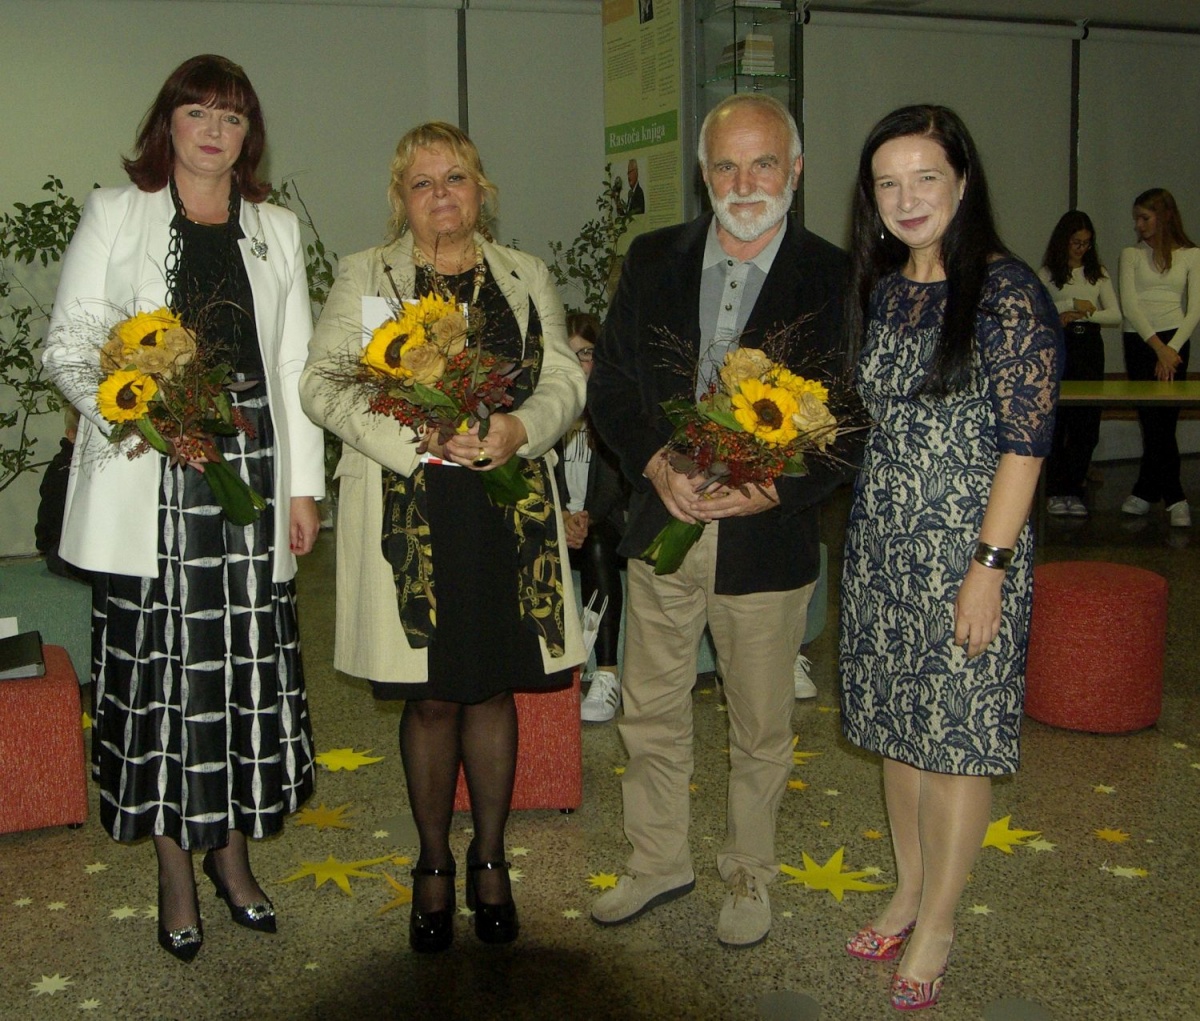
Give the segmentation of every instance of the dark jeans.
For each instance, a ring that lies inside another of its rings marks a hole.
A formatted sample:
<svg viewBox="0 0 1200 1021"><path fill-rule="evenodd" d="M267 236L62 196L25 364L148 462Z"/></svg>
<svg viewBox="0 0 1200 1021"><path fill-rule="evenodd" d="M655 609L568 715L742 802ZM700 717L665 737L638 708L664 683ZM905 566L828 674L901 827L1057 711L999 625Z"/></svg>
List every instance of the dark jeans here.
<svg viewBox="0 0 1200 1021"><path fill-rule="evenodd" d="M594 649L597 666L617 664L619 633L623 604L623 594L620 571L625 561L617 552L621 536L616 528L607 522L590 524L588 535L581 549L569 551L572 566L580 571L582 604L586 606L592 593L596 593L594 609L598 609L607 596L608 605L600 624Z"/></svg>
<svg viewBox="0 0 1200 1021"><path fill-rule="evenodd" d="M1139 406L1137 410L1142 432L1143 451L1138 478L1132 490L1134 495L1150 503L1162 501L1169 506L1185 498L1180 479L1180 456L1175 432L1180 409ZM1154 380L1157 357L1137 333L1123 333L1123 340L1127 374L1131 380ZM1186 377L1191 345L1189 340L1179 353L1182 360L1175 373L1175 378L1180 381ZM1165 344L1174 336L1175 330L1158 331L1158 338Z"/></svg>
<svg viewBox="0 0 1200 1021"><path fill-rule="evenodd" d="M1046 491L1049 497L1073 496L1082 498L1092 455L1098 441L1102 409L1087 407L1060 407L1057 412L1052 448L1048 461ZM1104 376L1104 347L1100 327L1088 322L1077 327L1074 323L1065 328L1065 367L1062 378L1066 380L1102 380Z"/></svg>

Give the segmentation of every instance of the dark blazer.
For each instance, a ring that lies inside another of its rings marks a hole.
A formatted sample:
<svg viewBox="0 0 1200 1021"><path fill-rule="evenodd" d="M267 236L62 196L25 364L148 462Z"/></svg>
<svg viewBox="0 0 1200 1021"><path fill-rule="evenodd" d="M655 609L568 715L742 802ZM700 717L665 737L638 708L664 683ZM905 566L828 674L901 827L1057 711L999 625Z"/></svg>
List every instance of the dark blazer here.
<svg viewBox="0 0 1200 1021"><path fill-rule="evenodd" d="M589 387L589 415L602 438L618 458L633 488L626 533L619 552L637 559L671 517L642 471L673 431L660 406L663 400L694 396L692 380L700 343L699 300L703 254L711 213L688 223L641 235L632 242L598 345ZM783 357L793 371L818 376L847 372L842 313L848 264L843 251L800 227L790 216L781 246L740 339L743 346L761 347L770 335L803 319L800 334ZM721 520L715 592L730 595L795 589L816 580L819 574L819 505L848 475L845 469L812 460L806 477L778 479L779 506L755 515ZM853 460L850 444L843 441L841 456Z"/></svg>

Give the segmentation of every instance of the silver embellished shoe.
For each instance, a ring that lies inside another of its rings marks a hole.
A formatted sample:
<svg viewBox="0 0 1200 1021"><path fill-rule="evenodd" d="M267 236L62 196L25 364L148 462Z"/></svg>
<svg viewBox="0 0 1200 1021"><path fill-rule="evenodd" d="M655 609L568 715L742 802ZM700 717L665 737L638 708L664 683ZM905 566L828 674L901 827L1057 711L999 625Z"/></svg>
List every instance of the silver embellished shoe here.
<svg viewBox="0 0 1200 1021"><path fill-rule="evenodd" d="M162 922L162 893L160 888L158 895L158 908L159 920L157 932L157 938L160 946L183 963L189 963L195 958L203 944L203 930L199 915L199 907L197 902L197 924L170 930L165 929Z"/></svg>
<svg viewBox="0 0 1200 1021"><path fill-rule="evenodd" d="M201 869L214 885L217 897L226 902L232 920L237 924L254 931L273 934L277 932L275 909L269 899L240 906L234 904L219 876L211 850L204 855Z"/></svg>

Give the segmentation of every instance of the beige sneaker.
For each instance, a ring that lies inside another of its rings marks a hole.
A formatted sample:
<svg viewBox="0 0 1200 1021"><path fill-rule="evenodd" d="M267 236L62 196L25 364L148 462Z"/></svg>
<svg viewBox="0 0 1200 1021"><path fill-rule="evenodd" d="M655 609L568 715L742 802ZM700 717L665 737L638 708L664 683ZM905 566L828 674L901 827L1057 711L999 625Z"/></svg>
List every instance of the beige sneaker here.
<svg viewBox="0 0 1200 1021"><path fill-rule="evenodd" d="M608 891L595 901L591 909L592 919L603 925L619 925L633 920L654 908L690 893L695 888L695 874L690 868L687 872L665 876L631 875L622 876L614 889Z"/></svg>
<svg viewBox="0 0 1200 1021"><path fill-rule="evenodd" d="M768 934L771 924L771 913L767 890L747 870L738 868L728 883L729 891L720 913L717 929L717 938L721 944L733 947L750 947L762 942Z"/></svg>

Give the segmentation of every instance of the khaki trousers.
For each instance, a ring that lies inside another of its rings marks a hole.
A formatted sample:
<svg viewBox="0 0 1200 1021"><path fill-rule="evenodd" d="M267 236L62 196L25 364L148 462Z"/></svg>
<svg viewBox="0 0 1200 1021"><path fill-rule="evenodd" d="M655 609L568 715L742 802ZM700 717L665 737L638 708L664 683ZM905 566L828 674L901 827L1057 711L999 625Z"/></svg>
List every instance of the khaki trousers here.
<svg viewBox="0 0 1200 1021"><path fill-rule="evenodd" d="M692 690L695 684L698 643L707 620L713 638L728 709L730 770L728 783L726 840L717 857L718 870L726 882L740 866L765 885L779 872L774 848L776 816L792 765L793 664L805 631L807 608L816 583L794 590L731 596L714 595L718 523L709 524L676 573L655 578L651 565L630 559L628 566L627 630L622 684L623 714L618 728L631 758L623 777L624 829L633 849L628 868L634 874L665 875L686 871L692 866L688 835L693 752Z"/></svg>

